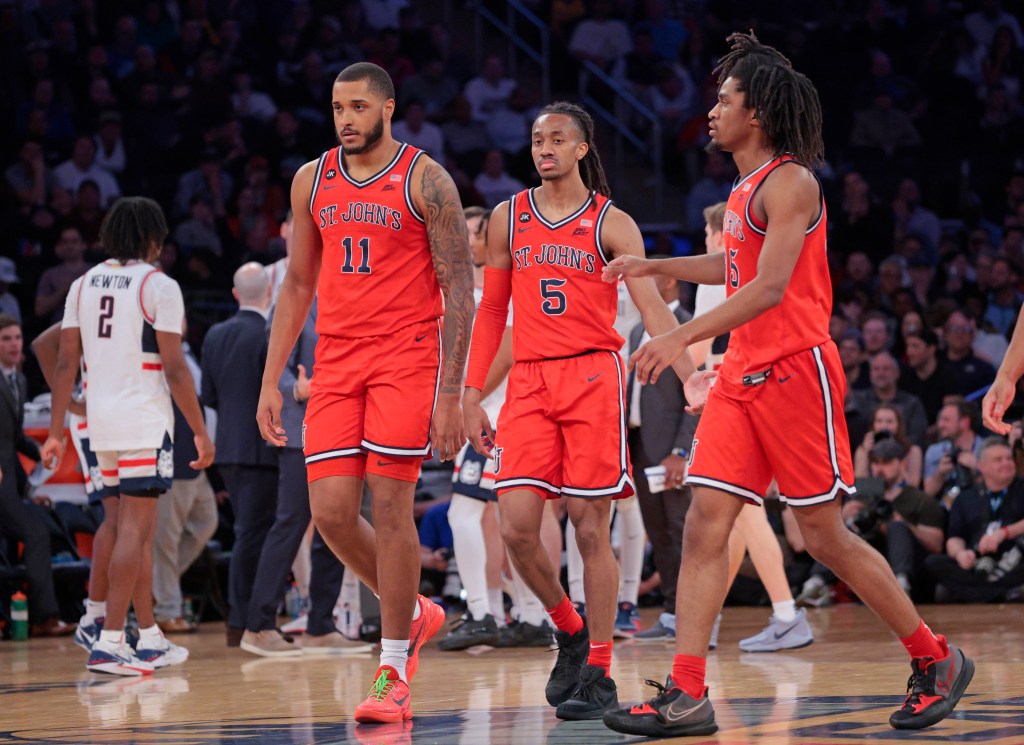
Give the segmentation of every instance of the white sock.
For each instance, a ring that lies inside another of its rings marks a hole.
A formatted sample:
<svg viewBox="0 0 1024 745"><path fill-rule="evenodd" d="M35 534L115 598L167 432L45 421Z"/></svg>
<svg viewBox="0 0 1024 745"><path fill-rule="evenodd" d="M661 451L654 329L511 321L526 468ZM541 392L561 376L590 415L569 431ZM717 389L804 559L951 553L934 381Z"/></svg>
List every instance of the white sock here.
<svg viewBox="0 0 1024 745"><path fill-rule="evenodd" d="M486 545L482 527L482 519L487 503L459 494L453 494L449 508L448 519L452 534L458 572L462 585L466 592L467 610L474 620L480 620L493 610L488 596L487 577L487 556Z"/></svg>
<svg viewBox="0 0 1024 745"><path fill-rule="evenodd" d="M791 600L776 602L772 604L774 616L783 623L790 623L796 619L796 608L794 599L789 599Z"/></svg>
<svg viewBox="0 0 1024 745"><path fill-rule="evenodd" d="M383 666L387 665L393 667L397 672L402 681L408 682L406 678L406 668L408 653L409 639L402 640L382 639L381 644L380 665Z"/></svg>
<svg viewBox="0 0 1024 745"><path fill-rule="evenodd" d="M576 542L576 531L570 519L566 524L565 535L565 547L567 559L567 569L569 588L569 597L573 603L585 602L584 581L583 577L584 573L583 560Z"/></svg>
<svg viewBox="0 0 1024 745"><path fill-rule="evenodd" d="M109 631L105 629L100 632L99 641L115 645L120 645L124 639L124 634L122 629Z"/></svg>
<svg viewBox="0 0 1024 745"><path fill-rule="evenodd" d="M412 620L415 621L420 617L421 613L421 608L418 597L417 597L413 611Z"/></svg>
<svg viewBox="0 0 1024 745"><path fill-rule="evenodd" d="M84 619L87 624L92 622L99 618L105 617L106 613L106 601L94 601L87 598L85 608L85 614Z"/></svg>
<svg viewBox="0 0 1024 745"><path fill-rule="evenodd" d="M643 521L637 497L633 496L626 499L614 502L620 528L620 582L618 598L619 602L629 602L636 605L638 598L639 584L642 572L645 546L645 534Z"/></svg>
<svg viewBox="0 0 1024 745"><path fill-rule="evenodd" d="M504 605L504 596L501 588L489 588L487 591L490 612L499 627L504 626L506 617Z"/></svg>
<svg viewBox="0 0 1024 745"><path fill-rule="evenodd" d="M534 626L539 626L549 618L539 598L531 591L515 568L514 564L510 562L513 584L513 603L516 613L515 618L522 623L527 623Z"/></svg>

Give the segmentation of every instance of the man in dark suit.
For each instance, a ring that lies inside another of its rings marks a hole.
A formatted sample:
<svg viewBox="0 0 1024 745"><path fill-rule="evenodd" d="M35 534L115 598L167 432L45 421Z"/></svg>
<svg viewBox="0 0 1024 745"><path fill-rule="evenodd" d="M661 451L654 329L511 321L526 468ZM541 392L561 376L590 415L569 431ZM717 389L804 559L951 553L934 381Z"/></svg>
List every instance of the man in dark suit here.
<svg viewBox="0 0 1024 745"><path fill-rule="evenodd" d="M27 385L25 377L19 369L23 353L22 331L16 318L7 314L0 314L0 373L4 377L0 384L0 531L8 540L23 543L23 560L29 582L29 612L34 637L72 634L75 627L64 623L58 617L58 607L52 575L50 534L46 525L23 500L18 482L19 465L17 453L21 452L36 461L40 458L38 445L24 434L23 425L24 404L27 397Z"/></svg>
<svg viewBox="0 0 1024 745"><path fill-rule="evenodd" d="M637 493L646 530L653 547L654 562L660 577L665 611L653 628L637 633L634 638L642 641L668 639L674 636L676 585L680 565L684 516L690 502L690 490L682 485L686 463L698 417L689 416L684 410L686 403L682 383L673 371L665 371L654 384L638 385L634 371L630 373L627 383L629 442ZM655 280L662 297L680 323L690 320L691 314L680 307L677 279L659 274ZM653 494L644 473L645 468L659 465L665 466L665 490ZM630 355L650 338L641 322L630 331L628 348Z"/></svg>
<svg viewBox="0 0 1024 745"><path fill-rule="evenodd" d="M233 295L241 307L235 316L212 327L207 333L202 350L201 403L218 411L215 461L228 489L235 515L235 541L230 562L229 591L228 646L237 646L241 641L261 550L274 518L277 500L277 457L273 450L266 447L254 423L266 351L266 327L271 287L261 264L250 262L239 268L234 275Z"/></svg>

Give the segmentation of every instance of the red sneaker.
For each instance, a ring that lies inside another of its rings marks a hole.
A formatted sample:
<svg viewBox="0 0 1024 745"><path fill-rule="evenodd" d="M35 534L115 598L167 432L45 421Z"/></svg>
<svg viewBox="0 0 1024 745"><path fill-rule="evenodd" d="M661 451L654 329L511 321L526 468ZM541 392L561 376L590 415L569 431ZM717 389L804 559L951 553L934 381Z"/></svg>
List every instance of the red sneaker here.
<svg viewBox="0 0 1024 745"><path fill-rule="evenodd" d="M419 662L418 657L420 648L441 629L445 620L445 612L443 608L422 595L418 595L417 599L421 612L419 618L413 621L410 632L410 643L406 668L407 679L411 682L416 674Z"/></svg>
<svg viewBox="0 0 1024 745"><path fill-rule="evenodd" d="M412 718L409 687L399 676L396 670L390 666L382 666L378 669L375 681L368 692L367 697L355 710L354 717L357 723L384 723L401 722Z"/></svg>

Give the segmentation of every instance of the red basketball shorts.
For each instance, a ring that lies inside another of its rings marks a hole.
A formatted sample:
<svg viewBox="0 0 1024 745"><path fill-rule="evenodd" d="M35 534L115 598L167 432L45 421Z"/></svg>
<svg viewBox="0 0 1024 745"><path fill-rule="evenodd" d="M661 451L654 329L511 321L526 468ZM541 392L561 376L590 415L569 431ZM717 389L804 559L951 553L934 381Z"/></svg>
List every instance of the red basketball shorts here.
<svg viewBox="0 0 1024 745"><path fill-rule="evenodd" d="M854 494L852 457L844 414L846 381L836 346L828 343L776 361L765 383L758 385L749 400L738 400L722 393L717 387L712 390L694 437L686 481L687 485L713 487L760 505L773 477L777 480L780 496L792 506L808 506L833 500L841 492Z"/></svg>
<svg viewBox="0 0 1024 745"><path fill-rule="evenodd" d="M416 482L423 460L430 456L430 428L441 372L441 325L439 319L412 325L387 336L352 338L321 336L317 344L314 370L303 430L303 445L309 483L328 476L363 476L368 472L399 480Z"/></svg>
<svg viewBox="0 0 1024 745"><path fill-rule="evenodd" d="M627 449L624 396L624 366L617 352L599 351L569 358L515 363L509 375L506 400L499 417L494 455L496 492L500 495L511 490L528 489L547 499L557 498L561 495L589 498L624 498L635 493Z"/></svg>

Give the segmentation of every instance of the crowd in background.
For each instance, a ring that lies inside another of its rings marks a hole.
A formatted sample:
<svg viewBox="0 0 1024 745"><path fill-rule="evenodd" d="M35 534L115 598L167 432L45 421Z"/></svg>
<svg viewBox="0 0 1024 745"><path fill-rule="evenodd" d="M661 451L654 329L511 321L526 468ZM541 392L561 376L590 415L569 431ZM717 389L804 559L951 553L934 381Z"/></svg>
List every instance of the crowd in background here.
<svg viewBox="0 0 1024 745"><path fill-rule="evenodd" d="M862 478L897 450L872 455L882 439L898 441L902 480L936 498L947 497L961 467L976 471L982 436L971 404L993 378L1024 298L1024 124L1021 93L1024 41L1015 2L927 0L750 4L721 0L524 0L552 32L556 95L574 97L580 62L596 64L652 109L660 119L672 180L688 195L659 218L682 234L700 236L703 207L726 198L736 171L727 155L704 153L706 113L717 97L712 73L730 31L751 28L790 57L814 82L822 98L827 161L815 165L828 201L829 247L835 293L833 329L850 385L846 412ZM536 79L521 65L519 79L510 78L505 54L475 56L470 37L472 6L392 0L230 3L223 0L3 0L0 14L0 310L19 319L29 339L60 318L69 284L104 256L97 236L105 211L121 194L144 194L160 201L172 226L159 263L185 290L194 350L211 324L232 312L231 275L246 260L270 264L285 254L279 230L288 213L290 180L298 167L334 144L329 99L334 76L348 63L368 59L389 71L398 91L394 136L423 148L450 169L465 204L489 206L533 181L528 129L538 105ZM31 393L42 391L40 376L30 374Z"/></svg>

